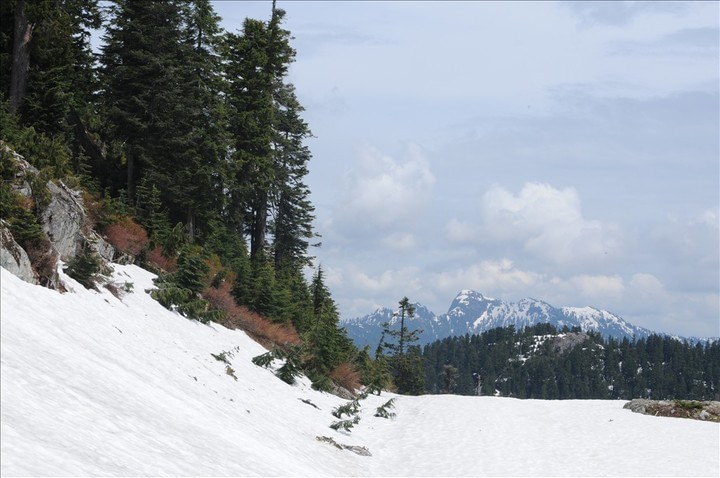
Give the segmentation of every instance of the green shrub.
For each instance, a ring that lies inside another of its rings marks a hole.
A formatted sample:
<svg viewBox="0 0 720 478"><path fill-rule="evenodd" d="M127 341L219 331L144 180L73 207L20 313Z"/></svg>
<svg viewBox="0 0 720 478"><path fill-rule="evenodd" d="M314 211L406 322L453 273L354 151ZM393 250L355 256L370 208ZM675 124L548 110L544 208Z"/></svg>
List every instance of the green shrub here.
<svg viewBox="0 0 720 478"><path fill-rule="evenodd" d="M331 423L330 428L336 430L341 430L350 431L350 429L354 427L354 425L358 424L360 420L360 416L355 416L351 419L342 420Z"/></svg>
<svg viewBox="0 0 720 478"><path fill-rule="evenodd" d="M268 368L275 359L284 360L283 365L276 370L275 375L286 383L291 384L295 383L295 377L299 376L303 373L302 354L303 350L301 346L289 344L283 346L276 346L270 351L253 358L252 362L256 365Z"/></svg>
<svg viewBox="0 0 720 478"><path fill-rule="evenodd" d="M87 247L84 247L73 259L69 261L67 265L64 269L65 273L88 289L93 289L97 290L97 283L102 280L101 276L102 270L102 259Z"/></svg>
<svg viewBox="0 0 720 478"><path fill-rule="evenodd" d="M392 398L379 407L377 407L376 412L374 416L384 418L394 418L396 414L393 412L389 411L389 409L394 408L394 398Z"/></svg>

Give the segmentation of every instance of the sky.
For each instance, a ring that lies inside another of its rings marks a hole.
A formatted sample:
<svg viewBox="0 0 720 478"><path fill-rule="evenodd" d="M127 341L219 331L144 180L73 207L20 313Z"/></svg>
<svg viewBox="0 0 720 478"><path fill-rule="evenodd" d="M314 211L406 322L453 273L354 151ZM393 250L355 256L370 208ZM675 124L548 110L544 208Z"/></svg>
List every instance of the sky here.
<svg viewBox="0 0 720 478"><path fill-rule="evenodd" d="M332 411L349 401L313 389L305 376L290 386L273 375L273 371L253 365L251 358L266 351L240 330L230 330L213 323L203 325L165 309L148 294L154 275L133 265L115 265L111 280L116 284L133 284L132 290L116 298L106 289L89 291L59 271L68 292L63 293L27 283L0 268L2 330L0 348L0 457L0 476L432 476L629 476L717 476L720 465L720 424L696 420L642 415L623 408L625 400L520 400L506 397L437 395L413 397L384 393L360 400L359 423L348 432L331 430ZM365 447L372 456L362 456L318 440L321 436L343 445ZM394 419L375 417L376 409L392 398ZM212 356L225 356L225 363ZM226 372L229 366L237 380Z"/></svg>
<svg viewBox="0 0 720 478"><path fill-rule="evenodd" d="M307 143L313 154L307 179L316 209L315 230L322 235L322 247L313 251L344 320L364 315L382 306L393 307L404 295L442 315L460 290L473 289L485 295L511 301L532 297L559 306L591 306L604 309L651 330L687 336L720 336L719 194L720 66L719 4L715 2L346 2L277 1L287 14L285 26L292 34L297 56L289 74L314 135ZM226 31L239 32L245 17L269 19L271 2L214 2Z"/></svg>

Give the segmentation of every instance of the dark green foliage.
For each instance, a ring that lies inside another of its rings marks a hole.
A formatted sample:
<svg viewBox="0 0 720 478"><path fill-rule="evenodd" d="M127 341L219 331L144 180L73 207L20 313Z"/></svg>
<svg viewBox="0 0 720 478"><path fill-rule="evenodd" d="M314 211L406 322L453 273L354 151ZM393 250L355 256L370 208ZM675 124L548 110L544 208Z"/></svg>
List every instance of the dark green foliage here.
<svg viewBox="0 0 720 478"><path fill-rule="evenodd" d="M391 398L381 406L377 407L376 412L374 416L388 419L393 418L397 415L393 412L389 410L394 408L394 398Z"/></svg>
<svg viewBox="0 0 720 478"><path fill-rule="evenodd" d="M346 335L345 330L339 327L339 313L329 291L324 283L323 272L322 268L318 268L310 287L311 308L308 316L300 329L304 334L304 338L313 351L310 361L311 368L322 374L328 373L342 363L348 361L354 348Z"/></svg>
<svg viewBox="0 0 720 478"><path fill-rule="evenodd" d="M666 336L655 335L635 341L603 338L596 333L565 332L575 336L579 342L571 348L563 351L556 347L557 331L547 323L517 331L513 329L494 329L479 335L448 338L425 346L423 353L428 393L444 393L443 373L449 364L458 369L458 375L455 394L473 395L472 372L479 371L483 378L483 394L545 399L630 399L635 398L701 400L717 399L720 395L720 343L692 344Z"/></svg>
<svg viewBox="0 0 720 478"><path fill-rule="evenodd" d="M203 252L198 246L186 245L180 251L177 261L178 270L174 277L173 282L180 287L188 290L192 293L198 295L202 292L205 286L205 278L209 270L208 265L204 262L205 256Z"/></svg>
<svg viewBox="0 0 720 478"><path fill-rule="evenodd" d="M148 179L144 178L137 187L136 198L135 216L138 220L147 230L150 238L150 247L161 246L168 256L174 256L185 237L178 237L178 232L182 232L182 223L177 229L173 229L170 225L167 209L163 206L160 195L160 191L155 184L149 185Z"/></svg>
<svg viewBox="0 0 720 478"><path fill-rule="evenodd" d="M376 359L381 365L385 359L392 375L394 384L397 388L398 393L403 394L418 395L425 392L425 372L419 347L412 345L419 337L421 330L410 330L405 324L405 320L413 320L415 309L407 297L400 299L398 313L400 325L398 329L393 329L389 323L383 324L383 334L376 355ZM389 351L389 357L385 358L384 353L385 349Z"/></svg>
<svg viewBox="0 0 720 478"><path fill-rule="evenodd" d="M394 383L398 390L398 393L410 395L420 395L425 393L425 371L419 346L410 346L408 352L402 355L396 355L392 357L390 361L393 371L393 377Z"/></svg>
<svg viewBox="0 0 720 478"><path fill-rule="evenodd" d="M675 404L678 406L682 408L690 410L697 409L702 409L704 406L702 402L695 401L677 400L676 399Z"/></svg>
<svg viewBox="0 0 720 478"><path fill-rule="evenodd" d="M351 419L342 420L331 423L330 428L335 430L339 430L350 431L355 425L359 423L361 417L355 416Z"/></svg>
<svg viewBox="0 0 720 478"><path fill-rule="evenodd" d="M274 346L271 351L253 358L252 362L256 365L267 368L271 366L274 360L280 360L285 362L275 371L276 376L288 384L294 384L295 378L301 375L303 370L302 360L303 348L300 346L287 344L282 346Z"/></svg>
<svg viewBox="0 0 720 478"><path fill-rule="evenodd" d="M225 315L222 311L212 309L207 301L202 298L201 293L205 287L205 279L209 269L204 260L205 255L200 247L188 244L182 248L177 259L178 269L176 273L164 275L154 281L158 287L151 292L152 297L170 310L175 310L185 317L205 323L209 321L220 322L224 319Z"/></svg>
<svg viewBox="0 0 720 478"><path fill-rule="evenodd" d="M458 375L458 368L448 364L444 365L441 377L442 391L446 393L452 393L455 388Z"/></svg>
<svg viewBox="0 0 720 478"><path fill-rule="evenodd" d="M361 408L359 403L361 399L366 398L366 397L359 397L341 406L339 406L332 411L332 415L339 420L332 423L329 427L335 430L343 430L348 431L360 422L360 418L358 414ZM347 416L347 418L343 420L343 416Z"/></svg>
<svg viewBox="0 0 720 478"><path fill-rule="evenodd" d="M46 236L35 214L30 210L23 206L23 197L14 191L3 181L0 185L0 215L7 224L14 238L22 247L39 241L46 240Z"/></svg>
<svg viewBox="0 0 720 478"><path fill-rule="evenodd" d="M342 419L343 415L352 416L356 415L359 410L359 403L356 401L351 401L344 405L338 407L333 410L332 415L338 419Z"/></svg>
<svg viewBox="0 0 720 478"><path fill-rule="evenodd" d="M102 259L89 248L85 246L74 258L70 260L64 270L64 272L88 289L97 289L97 284L101 279L103 268Z"/></svg>
<svg viewBox="0 0 720 478"><path fill-rule="evenodd" d="M375 360L372 359L369 352L369 346L366 346L355 354L354 363L361 376L361 383L365 386L365 390L369 393L380 395L381 391L387 388L391 379L389 368L385 356L381 353L377 354Z"/></svg>

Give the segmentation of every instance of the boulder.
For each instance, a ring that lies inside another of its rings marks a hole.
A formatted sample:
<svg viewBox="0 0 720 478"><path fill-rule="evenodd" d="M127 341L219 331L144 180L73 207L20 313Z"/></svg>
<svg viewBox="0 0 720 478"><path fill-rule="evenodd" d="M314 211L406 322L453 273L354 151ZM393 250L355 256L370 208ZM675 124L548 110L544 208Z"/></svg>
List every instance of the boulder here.
<svg viewBox="0 0 720 478"><path fill-rule="evenodd" d="M33 269L29 258L24 249L17 244L4 221L0 220L0 265L16 276L25 281L32 284L39 284L37 276Z"/></svg>

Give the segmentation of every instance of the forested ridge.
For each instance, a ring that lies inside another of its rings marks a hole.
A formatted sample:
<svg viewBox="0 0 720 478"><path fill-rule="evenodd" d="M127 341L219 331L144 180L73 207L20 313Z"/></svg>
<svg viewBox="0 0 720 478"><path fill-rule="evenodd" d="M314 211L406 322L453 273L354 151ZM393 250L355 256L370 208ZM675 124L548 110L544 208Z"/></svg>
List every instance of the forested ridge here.
<svg viewBox="0 0 720 478"><path fill-rule="evenodd" d="M540 324L517 331L512 327L493 329L482 334L451 337L426 345L423 350L428 393L476 394L472 374L480 373L480 394L539 399L627 399L636 398L714 400L720 399L720 342L691 343L664 335L655 334L637 340L606 338L595 332L582 333L579 328L558 330L550 324Z"/></svg>

